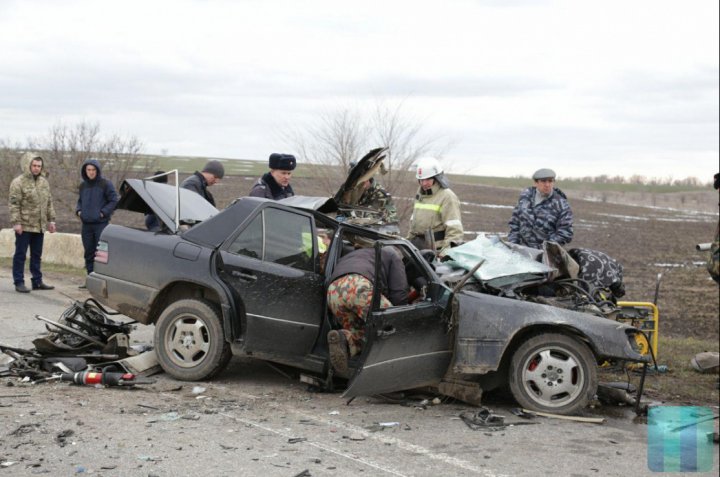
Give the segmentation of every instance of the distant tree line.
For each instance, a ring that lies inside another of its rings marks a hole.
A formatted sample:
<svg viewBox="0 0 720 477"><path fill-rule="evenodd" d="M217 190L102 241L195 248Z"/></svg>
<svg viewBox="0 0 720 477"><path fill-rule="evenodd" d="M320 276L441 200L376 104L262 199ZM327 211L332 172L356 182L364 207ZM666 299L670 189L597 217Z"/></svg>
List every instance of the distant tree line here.
<svg viewBox="0 0 720 477"><path fill-rule="evenodd" d="M123 137L116 134L103 135L97 123L81 122L74 125L57 124L42 136L30 138L24 143L15 142L0 138L0 198L6 205L10 181L21 173L19 159L23 152L35 152L43 157L47 173L51 181L56 209L62 207L70 210L74 210L79 185L82 181L80 171L82 164L89 159L96 159L102 164L102 175L117 185L128 176L147 173L155 167L155 158L142 154L143 143L135 136Z"/></svg>
<svg viewBox="0 0 720 477"><path fill-rule="evenodd" d="M675 179L671 177L660 178L656 177L648 177L641 175L634 175L627 177L617 175L611 176L605 174L597 176L589 176L566 178L563 180L570 180L578 182L602 184L630 184L639 185L662 186L677 186L700 187L712 184L708 181L702 181L695 177L687 177L683 179Z"/></svg>

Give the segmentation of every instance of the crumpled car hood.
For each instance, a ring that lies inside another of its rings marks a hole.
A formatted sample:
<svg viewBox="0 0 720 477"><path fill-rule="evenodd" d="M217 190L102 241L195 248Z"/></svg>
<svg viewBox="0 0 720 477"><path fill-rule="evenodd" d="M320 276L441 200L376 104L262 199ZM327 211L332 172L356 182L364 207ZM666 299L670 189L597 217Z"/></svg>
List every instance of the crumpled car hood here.
<svg viewBox="0 0 720 477"><path fill-rule="evenodd" d="M524 284L545 281L556 269L536 260L542 255L542 250L511 244L501 240L498 236L487 236L481 233L476 239L450 249L446 252L446 256L451 258L438 265L457 269L470 270L480 261L484 262L475 272L474 277L494 288L501 288L511 284ZM442 274L441 269L437 272Z"/></svg>
<svg viewBox="0 0 720 477"><path fill-rule="evenodd" d="M344 184L339 189L334 198L337 203L346 206L353 206L358 204L351 203L350 197L352 196L351 192L361 183L373 177L378 171L382 167L382 163L386 156L387 147L374 148L369 152L349 171L348 176Z"/></svg>

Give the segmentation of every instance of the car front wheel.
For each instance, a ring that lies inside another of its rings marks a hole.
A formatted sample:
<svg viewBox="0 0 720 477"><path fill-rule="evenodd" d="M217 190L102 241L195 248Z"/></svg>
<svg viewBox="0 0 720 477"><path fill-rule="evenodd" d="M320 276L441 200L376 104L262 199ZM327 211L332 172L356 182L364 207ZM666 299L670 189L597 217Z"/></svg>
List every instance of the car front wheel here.
<svg viewBox="0 0 720 477"><path fill-rule="evenodd" d="M225 368L231 357L230 347L224 338L221 316L219 309L212 303L204 300L184 299L173 303L163 312L157 321L154 336L157 357L162 369L179 380L192 381L207 379L217 374Z"/></svg>
<svg viewBox="0 0 720 477"><path fill-rule="evenodd" d="M518 347L512 358L509 374L509 383L513 396L521 406L530 410L560 414L571 414L585 407L597 391L597 380L596 361L587 345L577 339L561 334L545 333L529 339Z"/></svg>

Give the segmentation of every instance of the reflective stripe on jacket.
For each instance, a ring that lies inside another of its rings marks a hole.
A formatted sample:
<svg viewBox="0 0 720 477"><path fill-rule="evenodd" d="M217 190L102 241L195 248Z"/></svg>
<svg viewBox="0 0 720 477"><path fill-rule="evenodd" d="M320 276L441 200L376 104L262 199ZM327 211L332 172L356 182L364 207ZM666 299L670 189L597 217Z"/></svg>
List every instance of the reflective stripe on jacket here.
<svg viewBox="0 0 720 477"><path fill-rule="evenodd" d="M427 230L431 229L437 238L439 232L444 232L444 237L436 242L436 249L441 250L449 246L450 242L462 243L464 239L459 199L452 190L443 188L436 182L429 191L423 191L421 187L417 193L410 225L409 239L424 236Z"/></svg>

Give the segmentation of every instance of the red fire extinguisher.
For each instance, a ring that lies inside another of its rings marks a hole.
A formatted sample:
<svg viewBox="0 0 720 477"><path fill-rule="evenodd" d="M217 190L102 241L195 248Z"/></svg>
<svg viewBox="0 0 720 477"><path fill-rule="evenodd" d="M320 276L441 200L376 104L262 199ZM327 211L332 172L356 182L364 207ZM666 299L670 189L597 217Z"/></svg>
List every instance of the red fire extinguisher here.
<svg viewBox="0 0 720 477"><path fill-rule="evenodd" d="M84 371L74 373L65 373L61 375L61 381L71 382L77 384L93 385L116 386L132 386L136 384L151 384L156 381L140 378L131 373L111 372Z"/></svg>

